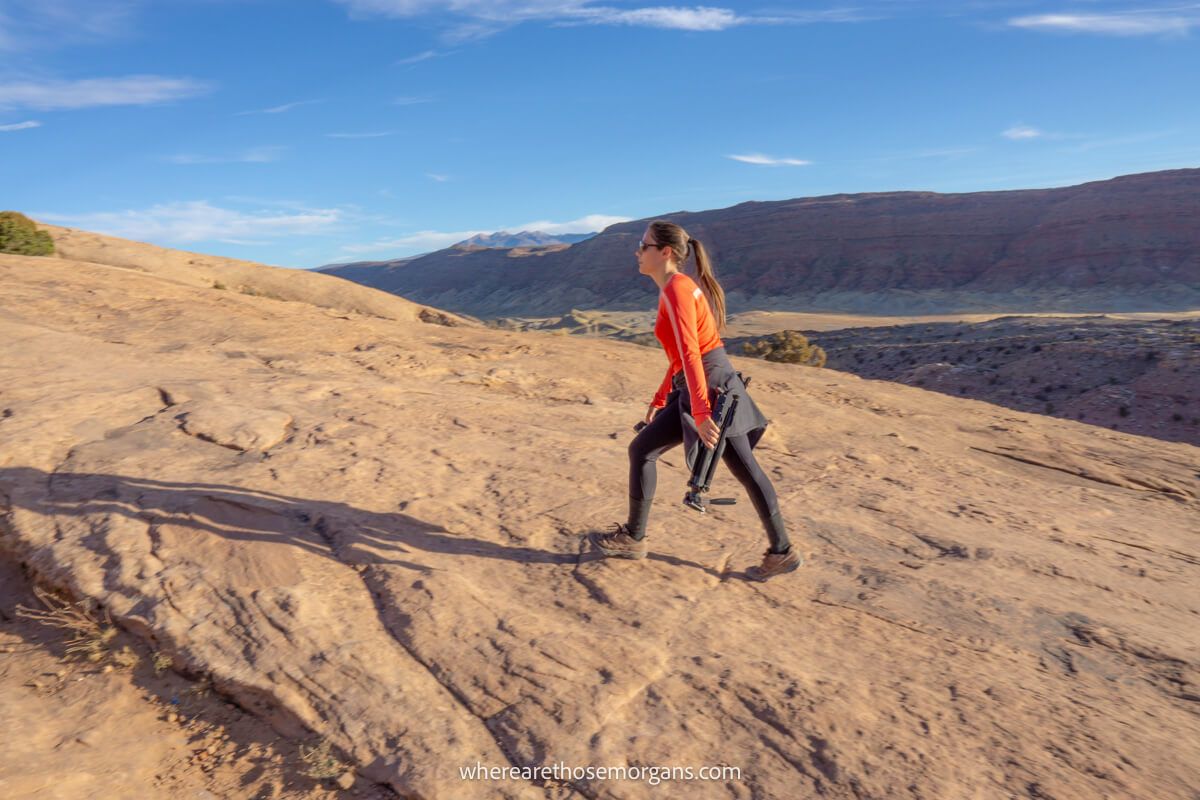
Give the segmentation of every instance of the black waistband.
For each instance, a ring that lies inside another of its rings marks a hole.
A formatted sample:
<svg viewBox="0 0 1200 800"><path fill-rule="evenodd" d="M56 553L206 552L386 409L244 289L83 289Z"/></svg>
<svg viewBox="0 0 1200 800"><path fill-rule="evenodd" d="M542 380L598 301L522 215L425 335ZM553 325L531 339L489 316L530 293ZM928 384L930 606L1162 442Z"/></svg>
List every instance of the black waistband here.
<svg viewBox="0 0 1200 800"><path fill-rule="evenodd" d="M728 357L724 347L722 346L713 349L701 355L702 363L707 367L716 364L729 364ZM678 389L686 389L686 376L683 369L674 373L672 377L672 387Z"/></svg>

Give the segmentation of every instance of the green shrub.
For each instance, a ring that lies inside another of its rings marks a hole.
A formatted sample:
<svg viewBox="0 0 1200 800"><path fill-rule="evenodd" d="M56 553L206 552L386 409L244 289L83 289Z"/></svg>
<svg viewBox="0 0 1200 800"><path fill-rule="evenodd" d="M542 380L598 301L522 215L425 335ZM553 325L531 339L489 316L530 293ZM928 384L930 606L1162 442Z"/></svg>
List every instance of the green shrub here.
<svg viewBox="0 0 1200 800"><path fill-rule="evenodd" d="M818 346L810 343L799 331L786 330L763 338L743 343L743 354L760 357L770 361L801 364L820 367L825 365L827 356L824 350Z"/></svg>
<svg viewBox="0 0 1200 800"><path fill-rule="evenodd" d="M45 256L53 254L54 244L48 233L38 230L35 223L24 215L14 211L2 211L0 215L0 252L24 255Z"/></svg>

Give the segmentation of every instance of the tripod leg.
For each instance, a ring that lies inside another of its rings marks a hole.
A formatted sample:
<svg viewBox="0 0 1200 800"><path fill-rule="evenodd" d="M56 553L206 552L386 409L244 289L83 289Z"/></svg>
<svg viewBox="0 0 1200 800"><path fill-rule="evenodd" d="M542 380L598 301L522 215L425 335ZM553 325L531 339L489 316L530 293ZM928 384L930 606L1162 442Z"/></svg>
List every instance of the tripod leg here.
<svg viewBox="0 0 1200 800"><path fill-rule="evenodd" d="M731 396L720 422L720 434L718 442L712 453L712 458L704 475L703 486L705 490L709 488L717 467L725 448L728 429L732 421L737 405L737 396Z"/></svg>

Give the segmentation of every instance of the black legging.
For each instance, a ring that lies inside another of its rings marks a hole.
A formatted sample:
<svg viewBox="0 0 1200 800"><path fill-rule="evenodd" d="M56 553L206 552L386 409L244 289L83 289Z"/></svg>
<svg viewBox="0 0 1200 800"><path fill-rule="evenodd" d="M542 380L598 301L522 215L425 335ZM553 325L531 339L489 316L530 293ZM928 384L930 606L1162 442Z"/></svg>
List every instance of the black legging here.
<svg viewBox="0 0 1200 800"><path fill-rule="evenodd" d="M682 422L676 398L657 413L653 420L629 444L630 468L629 481L631 534L640 539L645 535L645 523L656 488L656 462L661 455L683 441ZM747 492L766 530L772 552L785 552L790 545L778 506L778 499L772 484L755 459L749 437L745 434L727 438L722 460Z"/></svg>

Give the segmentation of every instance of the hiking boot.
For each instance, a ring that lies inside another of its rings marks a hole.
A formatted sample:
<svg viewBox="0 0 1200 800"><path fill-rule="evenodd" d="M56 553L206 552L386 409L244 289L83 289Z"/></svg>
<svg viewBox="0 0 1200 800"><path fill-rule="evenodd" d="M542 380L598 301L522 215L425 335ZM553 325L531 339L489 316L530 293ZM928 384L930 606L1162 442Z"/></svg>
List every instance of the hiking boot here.
<svg viewBox="0 0 1200 800"><path fill-rule="evenodd" d="M606 556L634 559L644 559L647 554L647 545L644 538L640 540L632 538L625 524L615 524L610 532L604 533L594 531L589 534L589 538L594 547Z"/></svg>
<svg viewBox="0 0 1200 800"><path fill-rule="evenodd" d="M765 581L771 577L793 571L803 564L803 559L795 547L791 546L785 553L774 553L769 550L765 553L762 563L747 569L746 574L747 578L758 581Z"/></svg>

